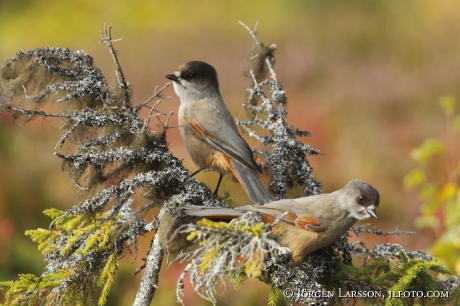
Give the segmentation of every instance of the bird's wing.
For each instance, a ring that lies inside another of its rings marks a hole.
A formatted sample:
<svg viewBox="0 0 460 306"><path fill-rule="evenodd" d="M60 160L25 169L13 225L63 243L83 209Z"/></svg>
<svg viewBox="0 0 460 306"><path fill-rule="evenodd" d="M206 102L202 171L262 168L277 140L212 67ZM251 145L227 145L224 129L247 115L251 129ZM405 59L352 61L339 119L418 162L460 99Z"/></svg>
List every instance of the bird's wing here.
<svg viewBox="0 0 460 306"><path fill-rule="evenodd" d="M321 205L319 199L324 195L317 195L315 196L311 196L295 199L296 205L293 205L292 211L297 214L297 218L295 224L297 227L302 228L316 232L322 232L326 230L326 226L325 228L318 219L314 217L315 213L317 214L321 211L317 205Z"/></svg>
<svg viewBox="0 0 460 306"><path fill-rule="evenodd" d="M251 150L245 140L236 131L231 128L225 127L218 127L208 124L204 124L189 120L186 120L184 127L193 135L197 138L205 142L215 149L229 156L239 163L245 166L255 172L260 172L260 167L255 162Z"/></svg>
<svg viewBox="0 0 460 306"><path fill-rule="evenodd" d="M327 229L321 225L313 216L298 216L296 220L295 221L295 225L300 228L305 229L316 232L323 232Z"/></svg>
<svg viewBox="0 0 460 306"><path fill-rule="evenodd" d="M300 228L316 232L322 232L327 229L314 217L314 206L317 205L317 196L311 196L295 199L285 199L264 204L257 206L257 210L272 215L280 215L287 211L288 213L283 219L283 220Z"/></svg>

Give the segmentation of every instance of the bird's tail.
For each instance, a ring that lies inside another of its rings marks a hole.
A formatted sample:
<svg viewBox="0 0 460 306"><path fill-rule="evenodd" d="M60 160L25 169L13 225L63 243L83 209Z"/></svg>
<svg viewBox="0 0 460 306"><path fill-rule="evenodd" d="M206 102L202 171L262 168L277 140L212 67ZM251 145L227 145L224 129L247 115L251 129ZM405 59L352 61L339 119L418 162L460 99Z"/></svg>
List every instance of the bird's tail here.
<svg viewBox="0 0 460 306"><path fill-rule="evenodd" d="M232 159L230 162L232 172L243 187L250 198L254 203L262 204L267 203L273 201L273 200L267 191L262 184L257 178L256 176L251 170L237 162Z"/></svg>
<svg viewBox="0 0 460 306"><path fill-rule="evenodd" d="M243 210L233 209L229 208L215 207L211 207L192 205L187 205L182 208L187 215L201 217L206 217L214 219L216 218L221 219L233 219L241 216L246 212Z"/></svg>

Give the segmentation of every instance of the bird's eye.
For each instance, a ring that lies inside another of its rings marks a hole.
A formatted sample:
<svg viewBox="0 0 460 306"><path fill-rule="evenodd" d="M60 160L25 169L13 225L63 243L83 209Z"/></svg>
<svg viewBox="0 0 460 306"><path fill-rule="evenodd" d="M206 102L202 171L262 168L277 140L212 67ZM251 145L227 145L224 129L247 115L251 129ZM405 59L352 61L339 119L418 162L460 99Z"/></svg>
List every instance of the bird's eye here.
<svg viewBox="0 0 460 306"><path fill-rule="evenodd" d="M193 73L188 73L187 76L188 79L191 79L195 77L195 74Z"/></svg>
<svg viewBox="0 0 460 306"><path fill-rule="evenodd" d="M363 196L359 196L357 199L358 204L362 204L360 205L364 204L364 197Z"/></svg>

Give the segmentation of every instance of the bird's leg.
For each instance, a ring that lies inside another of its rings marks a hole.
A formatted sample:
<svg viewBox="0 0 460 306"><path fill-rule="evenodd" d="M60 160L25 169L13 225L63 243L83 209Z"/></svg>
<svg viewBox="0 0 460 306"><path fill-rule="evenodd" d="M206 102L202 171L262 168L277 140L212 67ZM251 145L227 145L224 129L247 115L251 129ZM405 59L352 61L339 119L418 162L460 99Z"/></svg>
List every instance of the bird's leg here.
<svg viewBox="0 0 460 306"><path fill-rule="evenodd" d="M192 177L202 171L202 169L198 168L200 169L198 169L191 174L189 175Z"/></svg>
<svg viewBox="0 0 460 306"><path fill-rule="evenodd" d="M219 178L215 191L213 192L216 196L217 195L218 189L222 180L223 176L224 175L220 174Z"/></svg>

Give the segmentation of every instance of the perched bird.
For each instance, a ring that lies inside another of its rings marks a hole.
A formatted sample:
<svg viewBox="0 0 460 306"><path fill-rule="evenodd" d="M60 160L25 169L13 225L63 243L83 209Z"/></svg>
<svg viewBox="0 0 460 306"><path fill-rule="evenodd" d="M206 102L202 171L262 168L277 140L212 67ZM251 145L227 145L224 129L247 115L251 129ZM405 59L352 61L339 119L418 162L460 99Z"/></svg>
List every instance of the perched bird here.
<svg viewBox="0 0 460 306"><path fill-rule="evenodd" d="M290 248L293 253L293 261L297 263L301 261L305 255L328 245L340 238L358 220L362 220L372 217L377 218L376 210L379 204L379 192L368 183L358 180L352 180L341 189L328 194L324 194L293 199L286 199L259 205L240 206L235 209L189 205L184 207L185 213L191 216L205 217L212 219L231 219L239 217L249 211L254 211L262 214L265 223L272 223L276 217L288 212L279 222L272 227L271 233L273 237L280 245Z"/></svg>
<svg viewBox="0 0 460 306"><path fill-rule="evenodd" d="M262 204L273 200L256 176L261 170L259 166L255 161L251 150L245 140L240 136L233 118L225 105L220 93L216 70L209 64L199 61L191 61L183 64L173 73L165 76L173 82L174 89L181 102L178 114L178 119L180 126L180 132L189 154L194 162L199 168L193 175L205 169L211 169L220 173L219 180L215 191L216 195L223 175L229 173L233 174L243 187L253 202Z"/></svg>

